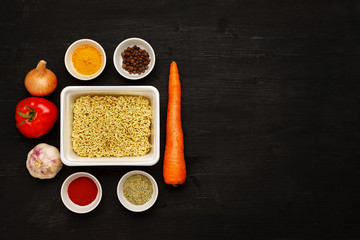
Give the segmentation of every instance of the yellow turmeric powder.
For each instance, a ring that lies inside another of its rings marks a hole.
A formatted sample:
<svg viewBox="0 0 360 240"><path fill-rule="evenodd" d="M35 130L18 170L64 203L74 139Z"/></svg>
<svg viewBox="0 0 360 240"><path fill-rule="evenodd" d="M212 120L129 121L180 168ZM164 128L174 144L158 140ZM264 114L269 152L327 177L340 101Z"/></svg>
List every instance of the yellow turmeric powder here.
<svg viewBox="0 0 360 240"><path fill-rule="evenodd" d="M83 45L85 46L78 47L74 52L72 56L72 59L73 65L77 72L83 75L92 75L99 71L101 67L102 63L102 56L101 54L95 47L87 45Z"/></svg>

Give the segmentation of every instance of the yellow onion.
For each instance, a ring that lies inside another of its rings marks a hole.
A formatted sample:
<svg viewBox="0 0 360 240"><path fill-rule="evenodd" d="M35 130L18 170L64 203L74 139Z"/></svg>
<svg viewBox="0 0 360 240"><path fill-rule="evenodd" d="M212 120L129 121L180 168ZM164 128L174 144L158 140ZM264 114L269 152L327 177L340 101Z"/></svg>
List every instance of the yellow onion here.
<svg viewBox="0 0 360 240"><path fill-rule="evenodd" d="M54 91L56 89L57 85L57 78L54 73L50 70L46 68L46 61L42 60L38 63L38 64L36 68L32 70L26 75L25 80L25 86L29 93L35 96L44 96L48 95Z"/></svg>

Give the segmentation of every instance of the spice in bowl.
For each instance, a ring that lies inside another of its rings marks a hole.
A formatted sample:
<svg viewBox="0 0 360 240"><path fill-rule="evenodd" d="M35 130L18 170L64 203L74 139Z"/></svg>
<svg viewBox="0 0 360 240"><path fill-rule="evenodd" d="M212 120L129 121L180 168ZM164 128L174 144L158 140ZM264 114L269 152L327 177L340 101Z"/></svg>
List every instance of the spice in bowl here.
<svg viewBox="0 0 360 240"><path fill-rule="evenodd" d="M125 182L123 186L123 193L125 197L131 204L136 205L142 205L146 203L151 199L153 192L153 187L151 181L145 176L140 174L137 174L130 176Z"/></svg>
<svg viewBox="0 0 360 240"><path fill-rule="evenodd" d="M72 62L74 67L77 72L83 75L92 75L97 73L101 68L103 62L103 58L101 54L95 47L88 45L84 45L79 47L73 52L72 57Z"/></svg>
<svg viewBox="0 0 360 240"><path fill-rule="evenodd" d="M87 177L79 177L74 180L69 184L68 189L68 195L71 201L76 204L80 206L84 206L88 205L94 201L95 200L98 193L98 189L94 181L91 179Z"/></svg>
<svg viewBox="0 0 360 240"><path fill-rule="evenodd" d="M122 68L129 72L131 74L140 74L146 72L144 71L148 69L148 66L151 60L147 51L138 47L138 46L134 45L134 46L130 48L130 47L126 48L121 54L123 60L122 67Z"/></svg>

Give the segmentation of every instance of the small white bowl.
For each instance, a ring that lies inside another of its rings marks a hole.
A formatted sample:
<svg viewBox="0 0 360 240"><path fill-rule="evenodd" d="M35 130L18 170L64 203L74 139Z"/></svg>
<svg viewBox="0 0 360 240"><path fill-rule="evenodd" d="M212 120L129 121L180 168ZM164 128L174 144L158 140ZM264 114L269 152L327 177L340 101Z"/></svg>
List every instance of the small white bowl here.
<svg viewBox="0 0 360 240"><path fill-rule="evenodd" d="M80 80L91 80L95 78L101 74L105 67L106 63L106 55L104 50L100 44L93 40L89 39L81 39L77 41L70 45L65 54L65 58L64 59L66 68L71 75L76 78ZM97 73L90 75L84 75L77 72L73 65L72 58L72 56L75 50L79 47L83 46L86 45L92 46L98 50L101 54L103 58L102 66L101 67Z"/></svg>
<svg viewBox="0 0 360 240"><path fill-rule="evenodd" d="M92 175L88 173L84 172L78 172L71 175L64 181L62 185L60 195L61 193L61 198L65 206L70 210L76 213L81 213L79 214L87 213L91 211L97 207L101 200L102 196L102 189L100 184L98 180ZM91 203L85 206L81 206L74 203L73 203L69 197L68 192L68 188L70 183L76 179L82 177L87 177L94 181L97 187L98 191L97 195L94 201Z"/></svg>
<svg viewBox="0 0 360 240"><path fill-rule="evenodd" d="M119 44L115 50L113 57L113 59L114 65L118 72L124 77L131 80L138 80L145 77L146 76L151 72L154 67L155 63L155 53L153 49L149 43L142 39L138 38L130 38L123 41ZM123 60L121 54L127 47L132 47L135 45L148 52L150 60L151 60L148 66L148 68L144 73L138 74L130 74L129 72L122 68L123 62Z"/></svg>
<svg viewBox="0 0 360 240"><path fill-rule="evenodd" d="M136 212L142 212L148 210L156 202L158 195L158 187L156 182L153 177L149 174L143 171L138 170L134 170L127 173L121 178L117 186L117 193L119 200L124 207L131 211ZM125 182L127 179L135 174L139 174L144 176L148 178L151 181L153 189L153 193L151 198L149 201L142 205L134 205L128 201L125 197L123 193L123 186Z"/></svg>

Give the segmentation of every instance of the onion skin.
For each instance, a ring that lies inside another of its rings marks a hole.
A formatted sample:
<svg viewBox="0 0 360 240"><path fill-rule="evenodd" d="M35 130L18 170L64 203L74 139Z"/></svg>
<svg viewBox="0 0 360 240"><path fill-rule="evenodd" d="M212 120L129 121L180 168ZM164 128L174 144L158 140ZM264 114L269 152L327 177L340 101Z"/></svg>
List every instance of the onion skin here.
<svg viewBox="0 0 360 240"><path fill-rule="evenodd" d="M57 173L61 170L63 164L60 158L60 154L57 148L53 146L44 143L40 143L28 153L26 164L27 169L28 169L30 174L35 178L44 179L50 179L55 177Z"/></svg>
<svg viewBox="0 0 360 240"><path fill-rule="evenodd" d="M38 63L38 64L36 68L28 72L28 73L25 78L25 87L29 93L35 96L44 96L48 95L54 91L56 89L57 85L57 78L55 74L50 70L46 68L46 61L42 60Z"/></svg>

